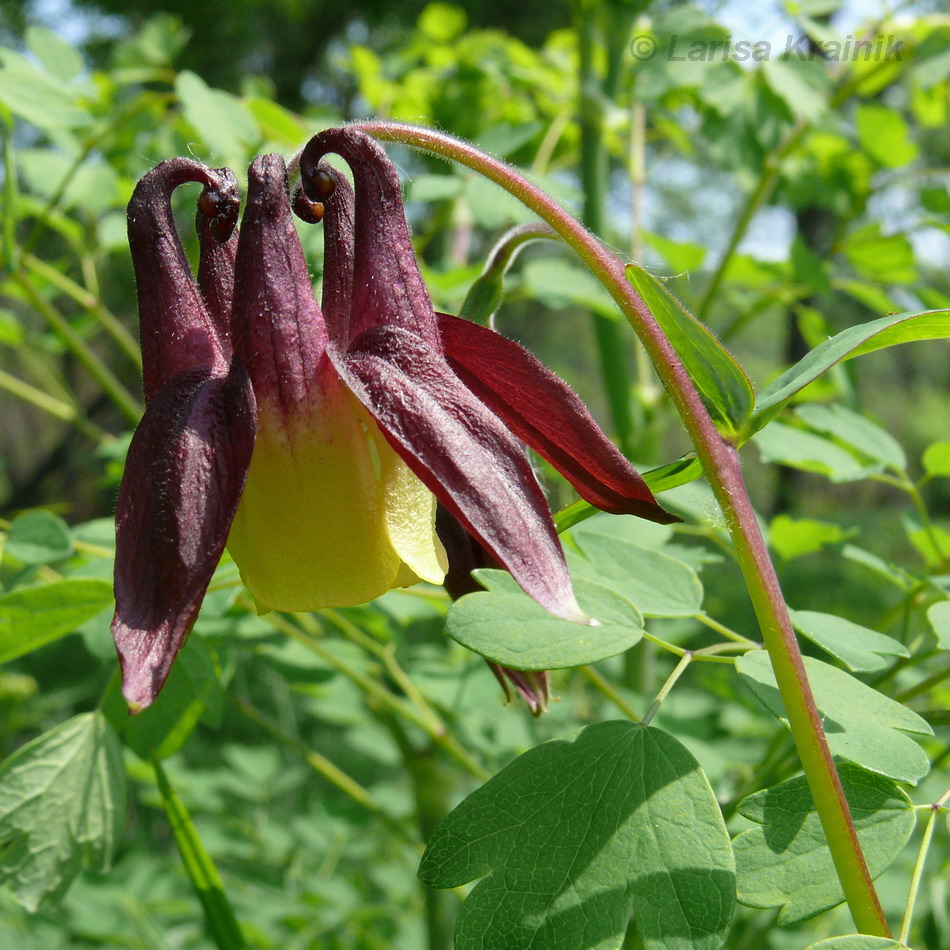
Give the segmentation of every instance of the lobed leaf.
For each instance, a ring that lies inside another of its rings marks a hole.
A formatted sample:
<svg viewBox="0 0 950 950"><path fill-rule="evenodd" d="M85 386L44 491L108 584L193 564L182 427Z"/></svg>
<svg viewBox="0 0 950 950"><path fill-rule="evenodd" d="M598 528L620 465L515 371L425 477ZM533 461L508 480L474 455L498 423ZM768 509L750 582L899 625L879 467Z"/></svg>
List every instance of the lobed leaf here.
<svg viewBox="0 0 950 950"><path fill-rule="evenodd" d="M905 453L899 443L887 432L864 416L841 405L808 404L798 408L795 414L812 429L832 436L866 456L898 472L905 472L907 463Z"/></svg>
<svg viewBox="0 0 950 950"><path fill-rule="evenodd" d="M616 950L621 946L632 910L636 930L646 950L718 950L727 939L734 903L735 871L729 840L716 799L696 760L676 739L659 729L618 721L590 725L565 738L547 742L522 755L465 800L437 828L422 859L418 876L430 887L454 887L482 877L462 907L456 927L456 950L505 950L534 947L549 950Z"/></svg>
<svg viewBox="0 0 950 950"><path fill-rule="evenodd" d="M845 448L823 436L778 422L773 423L752 437L764 462L781 464L790 467L823 475L835 483L859 480L881 469L881 464L867 465Z"/></svg>
<svg viewBox="0 0 950 950"><path fill-rule="evenodd" d="M936 636L940 649L950 650L950 600L944 600L931 605L927 611L927 618Z"/></svg>
<svg viewBox="0 0 950 950"><path fill-rule="evenodd" d="M905 645L892 638L842 618L821 612L789 610L789 614L796 629L810 640L857 672L872 672L885 669L889 664L889 658L911 656Z"/></svg>
<svg viewBox="0 0 950 950"><path fill-rule="evenodd" d="M805 657L804 664L832 753L872 771L893 779L915 784L928 773L930 766L927 754L908 733L923 736L933 736L932 728L917 714L841 670L813 658ZM784 721L785 711L767 655L764 651L754 651L737 658L736 669L766 708Z"/></svg>
<svg viewBox="0 0 950 950"><path fill-rule="evenodd" d="M772 788L763 790L744 799L738 806L740 814L761 826L739 834L733 842L737 867L738 901L753 908L779 908L778 924L792 925L839 904L845 899L807 781L801 775ZM876 879L894 860L914 831L916 814L908 797L891 781L848 763L839 764L839 774L871 876Z"/></svg>
<svg viewBox="0 0 950 950"><path fill-rule="evenodd" d="M569 563L576 574L607 585L631 601L644 615L654 617L692 617L702 610L703 588L696 571L687 564L659 550L644 547L619 538L589 530L577 538L584 555L583 559L568 553Z"/></svg>
<svg viewBox="0 0 950 950"><path fill-rule="evenodd" d="M69 557L73 549L68 526L61 518L43 509L37 509L23 513L14 519L8 532L5 553L26 565L36 565L49 564Z"/></svg>

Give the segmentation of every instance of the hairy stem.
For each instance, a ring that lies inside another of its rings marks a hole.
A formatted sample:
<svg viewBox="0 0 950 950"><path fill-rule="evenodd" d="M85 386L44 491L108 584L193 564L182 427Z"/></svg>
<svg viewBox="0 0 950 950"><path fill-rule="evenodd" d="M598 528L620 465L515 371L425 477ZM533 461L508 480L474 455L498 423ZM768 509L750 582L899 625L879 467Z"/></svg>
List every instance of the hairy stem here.
<svg viewBox="0 0 950 950"><path fill-rule="evenodd" d="M449 160L455 160L496 182L550 224L603 284L639 336L692 441L706 477L722 509L771 662L797 748L845 895L857 927L864 933L889 937L889 930L861 850L844 793L827 744L782 593L743 480L736 449L719 435L682 363L646 305L626 279L623 263L552 199L508 165L483 154L470 145L436 131L391 123L370 121L358 124L365 132L381 139L419 148Z"/></svg>

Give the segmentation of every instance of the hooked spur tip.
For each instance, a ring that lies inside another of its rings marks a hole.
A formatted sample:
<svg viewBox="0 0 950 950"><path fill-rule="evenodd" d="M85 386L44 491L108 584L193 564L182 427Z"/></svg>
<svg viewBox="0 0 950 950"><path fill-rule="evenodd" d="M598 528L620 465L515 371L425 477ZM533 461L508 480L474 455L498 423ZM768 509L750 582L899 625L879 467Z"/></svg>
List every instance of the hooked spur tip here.
<svg viewBox="0 0 950 950"><path fill-rule="evenodd" d="M230 237L238 221L240 201L235 188L233 193L229 187L226 192L216 187L206 186L199 196L197 204L197 226L200 233L205 233L219 243L225 243Z"/></svg>

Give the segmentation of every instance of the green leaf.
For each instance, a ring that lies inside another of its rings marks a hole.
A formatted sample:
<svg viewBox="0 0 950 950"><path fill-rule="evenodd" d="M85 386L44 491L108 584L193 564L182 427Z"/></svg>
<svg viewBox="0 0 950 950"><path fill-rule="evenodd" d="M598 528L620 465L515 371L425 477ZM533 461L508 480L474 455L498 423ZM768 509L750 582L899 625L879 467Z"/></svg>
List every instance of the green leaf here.
<svg viewBox="0 0 950 950"><path fill-rule="evenodd" d="M39 68L23 56L9 49L0 49L0 103L28 122L43 130L72 129L89 124L92 113L77 106L75 91L47 72Z"/></svg>
<svg viewBox="0 0 950 950"><path fill-rule="evenodd" d="M827 108L830 83L827 69L820 62L775 56L768 57L762 65L762 74L775 94L783 100L793 114L809 121L817 119Z"/></svg>
<svg viewBox="0 0 950 950"><path fill-rule="evenodd" d="M121 834L125 816L125 775L119 743L101 712L78 715L20 748L0 766L0 841L4 842L0 865L0 880L10 888L15 899L32 913L44 899L61 897L85 862L103 873L109 869L114 848Z"/></svg>
<svg viewBox="0 0 950 950"><path fill-rule="evenodd" d="M580 575L599 580L632 601L645 616L658 617L693 617L702 610L703 588L697 574L689 565L663 552L591 530L576 537L586 560L568 554L570 566Z"/></svg>
<svg viewBox="0 0 950 950"><path fill-rule="evenodd" d="M532 260L523 267L521 274L522 286L527 293L553 307L562 307L568 304L574 304L617 320L617 309L616 304L600 283L585 269L562 260L541 258Z"/></svg>
<svg viewBox="0 0 950 950"><path fill-rule="evenodd" d="M856 672L872 672L886 669L891 658L897 656L906 657L910 655L906 647L897 640L837 616L819 612L789 610L790 616L793 624L798 631Z"/></svg>
<svg viewBox="0 0 950 950"><path fill-rule="evenodd" d="M822 436L774 421L766 428L756 433L753 437L763 462L780 464L799 469L824 475L834 482L859 480L880 469L879 465L867 466L846 449Z"/></svg>
<svg viewBox="0 0 950 950"><path fill-rule="evenodd" d="M796 408L796 415L812 429L833 436L868 457L900 473L906 471L906 457L899 443L887 432L864 416L841 405L808 404Z"/></svg>
<svg viewBox="0 0 950 950"><path fill-rule="evenodd" d="M875 222L853 231L840 243L840 249L858 273L869 280L881 283L911 283L917 279L917 271L913 248L905 234L882 234L880 223Z"/></svg>
<svg viewBox="0 0 950 950"><path fill-rule="evenodd" d="M939 646L943 649L950 650L950 599L934 603L927 611L927 618L937 638Z"/></svg>
<svg viewBox="0 0 950 950"><path fill-rule="evenodd" d="M755 397L751 383L739 364L705 327L647 270L634 263L626 266L627 279L644 300L678 354L721 434L729 439L742 431L750 417Z"/></svg>
<svg viewBox="0 0 950 950"><path fill-rule="evenodd" d="M910 950L906 946L888 938L857 934L829 938L808 946L805 950Z"/></svg>
<svg viewBox="0 0 950 950"><path fill-rule="evenodd" d="M506 572L481 570L475 576L490 590L466 595L453 604L446 617L446 632L453 639L474 652L504 666L524 670L547 670L589 664L624 651L640 641L643 631L643 619L636 607L618 593L594 582L581 579L574 582L579 605L590 615L602 622L598 627L576 623L553 616L524 593Z"/></svg>
<svg viewBox="0 0 950 950"><path fill-rule="evenodd" d="M646 950L718 950L728 935L734 900L734 861L717 800L696 760L676 739L658 729L625 722L605 722L586 727L563 739L549 741L522 755L465 800L438 826L421 861L419 876L429 887L455 887L482 877L463 905L456 926L456 950L508 950L538 946L549 950L616 950L623 940L632 907L635 926Z"/></svg>
<svg viewBox="0 0 950 950"><path fill-rule="evenodd" d="M901 343L950 337L950 309L893 314L845 330L811 350L805 357L770 383L759 395L749 429L749 434L762 428L798 392L839 362Z"/></svg>
<svg viewBox="0 0 950 950"><path fill-rule="evenodd" d="M308 127L302 123L297 115L269 99L255 97L246 101L244 105L248 112L257 123L264 137L270 140L283 143L290 147L295 148L308 137Z"/></svg>
<svg viewBox="0 0 950 950"><path fill-rule="evenodd" d="M950 476L950 441L937 441L927 447L922 456L922 464L925 472L934 477L945 477Z"/></svg>
<svg viewBox="0 0 950 950"><path fill-rule="evenodd" d="M193 635L177 657L167 681L153 704L135 716L130 716L117 680L110 691L104 706L104 712L123 743L145 760L167 758L180 750L210 707L213 712L219 711L224 697L216 658L205 642Z"/></svg>
<svg viewBox="0 0 950 950"><path fill-rule="evenodd" d="M782 559L789 560L820 551L827 546L841 543L857 532L845 531L839 524L804 518L796 518L783 514L775 517L770 523L768 536L770 545Z"/></svg>
<svg viewBox="0 0 950 950"><path fill-rule="evenodd" d="M907 733L925 736L933 735L931 727L920 716L841 670L813 658L805 657L804 664L832 753L894 780L915 784L928 773L930 766L927 754ZM785 710L765 651L753 651L738 658L735 667L763 705L785 722Z"/></svg>
<svg viewBox="0 0 950 950"><path fill-rule="evenodd" d="M98 614L112 602L112 584L106 580L91 578L72 578L39 586L17 589L0 597L0 664L33 651L73 631Z"/></svg>
<svg viewBox="0 0 950 950"><path fill-rule="evenodd" d="M78 76L84 69L83 57L77 49L53 31L45 27L28 26L25 35L26 43L31 52L38 58L45 68L59 80L68 81Z"/></svg>
<svg viewBox="0 0 950 950"><path fill-rule="evenodd" d="M72 552L72 543L68 526L61 518L41 509L37 509L20 514L12 523L8 534L5 553L26 565L50 564L70 556Z"/></svg>
<svg viewBox="0 0 950 950"><path fill-rule="evenodd" d="M733 842L737 868L737 895L740 902L753 908L780 908L778 923L783 926L798 923L841 903L845 899L807 781L801 776L747 797L737 806L740 814L761 826L741 833ZM848 763L840 763L839 774L872 879L878 877L895 859L915 829L915 812L907 796L894 783Z"/></svg>
<svg viewBox="0 0 950 950"><path fill-rule="evenodd" d="M855 125L859 141L863 149L881 165L890 168L894 168L909 164L917 157L919 150L916 144L910 139L908 126L902 115L894 109L874 104L859 104L855 110Z"/></svg>
<svg viewBox="0 0 950 950"><path fill-rule="evenodd" d="M201 137L214 160L232 164L245 163L249 150L260 141L260 129L252 115L239 100L227 93L211 88L196 74L186 70L178 74L175 84L176 92L182 102L185 118Z"/></svg>

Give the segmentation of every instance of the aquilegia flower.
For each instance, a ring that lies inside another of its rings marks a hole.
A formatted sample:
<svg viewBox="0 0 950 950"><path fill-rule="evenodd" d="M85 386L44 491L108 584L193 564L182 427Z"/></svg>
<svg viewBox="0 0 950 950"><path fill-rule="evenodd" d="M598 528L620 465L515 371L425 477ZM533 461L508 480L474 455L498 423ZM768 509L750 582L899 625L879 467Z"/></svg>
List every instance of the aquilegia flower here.
<svg viewBox="0 0 950 950"><path fill-rule="evenodd" d="M604 436L576 395L523 348L493 331L434 311L414 259L395 169L376 142L355 129L332 129L313 138L299 157L300 184L291 201L284 161L274 154L257 158L249 169L247 203L236 238L237 192L234 176L181 158L160 164L141 180L129 205L129 234L139 293L146 401L146 413L133 439L117 504L116 608L113 631L122 666L125 696L134 710L148 705L158 692L195 617L225 543L260 608L296 611L357 604L420 579L441 584L448 565L435 529L436 499L546 609L569 620L588 622L575 599L550 513L519 440L526 442L567 477L582 497L605 510L671 522L636 472ZM191 277L171 219L170 195L183 180L203 183L197 218L201 255L197 282ZM306 220L324 219L325 241L323 307L317 306L290 204ZM321 160L328 152L340 155L350 165L355 187Z"/></svg>

